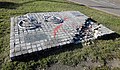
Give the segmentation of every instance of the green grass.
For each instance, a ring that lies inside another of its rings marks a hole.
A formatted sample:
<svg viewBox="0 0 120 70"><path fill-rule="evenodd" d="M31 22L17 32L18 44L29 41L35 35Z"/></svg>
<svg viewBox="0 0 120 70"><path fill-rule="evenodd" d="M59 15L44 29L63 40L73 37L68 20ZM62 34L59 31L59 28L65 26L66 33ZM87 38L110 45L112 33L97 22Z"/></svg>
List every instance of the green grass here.
<svg viewBox="0 0 120 70"><path fill-rule="evenodd" d="M40 59L36 61L34 60L23 62L18 61L12 62L10 61L9 54L9 47L10 23L10 17L21 15L32 12L43 12L60 11L79 11L85 14L85 15L93 17L96 20L100 23L101 23L113 30L120 34L120 17L119 17L102 12L97 10L91 9L85 6L73 3L63 0L9 0L9 2L6 0L0 0L0 4L3 2L7 3L7 5L0 5L0 69L5 70L14 70L12 69L21 70L30 70L38 68L44 68L54 63L60 63L74 66L75 65L76 65L82 61L85 61L85 59L89 58L93 61L98 61L102 63L103 65L105 59L106 60L111 60L115 58L116 59L120 59L120 49L119 51L120 45L120 38L118 38L115 40L97 40L96 43L89 46L85 46L82 48L79 47L81 46L70 46L72 47L76 47L74 50L64 49L66 51L56 54L57 52L59 51L54 52L55 54L50 56L41 58ZM104 66L100 68L97 67L92 69L108 69L108 67ZM63 50L58 50L61 51ZM114 68L117 69L119 68Z"/></svg>

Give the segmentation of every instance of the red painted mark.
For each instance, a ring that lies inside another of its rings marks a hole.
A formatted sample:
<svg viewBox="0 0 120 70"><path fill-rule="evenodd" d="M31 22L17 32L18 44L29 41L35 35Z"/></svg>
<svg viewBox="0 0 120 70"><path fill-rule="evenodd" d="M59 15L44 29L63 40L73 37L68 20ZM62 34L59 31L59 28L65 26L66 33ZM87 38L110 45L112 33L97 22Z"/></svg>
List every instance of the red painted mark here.
<svg viewBox="0 0 120 70"><path fill-rule="evenodd" d="M56 35L56 34L62 25L61 23L60 25L59 25L55 28L54 29L54 39Z"/></svg>
<svg viewBox="0 0 120 70"><path fill-rule="evenodd" d="M70 18L64 17L64 21L68 20ZM62 16L59 17L62 18Z"/></svg>
<svg viewBox="0 0 120 70"><path fill-rule="evenodd" d="M56 35L56 34L62 25L62 23L55 28L54 29L54 39ZM64 21L68 20L68 18L66 17L64 17ZM66 32L63 28L62 30L65 32ZM62 18L61 15L60 18Z"/></svg>

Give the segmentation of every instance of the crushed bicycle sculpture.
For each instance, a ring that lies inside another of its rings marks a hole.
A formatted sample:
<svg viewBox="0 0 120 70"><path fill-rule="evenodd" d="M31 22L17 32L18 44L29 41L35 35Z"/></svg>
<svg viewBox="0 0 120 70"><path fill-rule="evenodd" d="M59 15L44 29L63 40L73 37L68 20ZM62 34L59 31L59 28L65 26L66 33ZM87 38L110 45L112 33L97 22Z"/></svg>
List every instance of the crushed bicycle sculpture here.
<svg viewBox="0 0 120 70"><path fill-rule="evenodd" d="M88 41L96 39L101 36L108 34L111 34L115 32L111 30L101 24L97 24L95 23L97 22L92 19L77 11L67 11L65 12L56 12L38 13L29 13L21 16L13 17L11 19L11 26L10 43L10 56L11 60L13 60L22 55L28 54L32 54L31 53L47 49L58 46L62 46L68 44L77 44Z"/></svg>

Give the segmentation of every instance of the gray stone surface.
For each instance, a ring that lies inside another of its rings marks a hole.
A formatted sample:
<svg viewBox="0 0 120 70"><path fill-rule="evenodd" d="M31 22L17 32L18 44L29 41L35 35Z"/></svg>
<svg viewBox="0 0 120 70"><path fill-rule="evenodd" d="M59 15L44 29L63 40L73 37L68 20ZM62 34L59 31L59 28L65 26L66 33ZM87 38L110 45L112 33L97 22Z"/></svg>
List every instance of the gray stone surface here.
<svg viewBox="0 0 120 70"><path fill-rule="evenodd" d="M31 16L37 19L38 23L41 23L41 26L34 29L23 29L18 27L18 22L20 21L19 18L21 16L16 17L12 17L11 20L11 25L10 42L10 57L13 58L13 57L29 53L33 53L34 52L43 50L54 47L59 46L61 46L67 44L73 43L73 38L77 33L76 28L82 25L88 17L81 13L77 11L68 11L64 12L55 12L39 13L29 13L25 15ZM60 17L65 20L63 21L65 22L58 24L56 24L52 22L45 22L43 16L55 16ZM107 34L113 33L114 32L109 29L103 26L102 26L100 30L102 33L101 32L100 36ZM54 31L58 28L56 27L59 27L57 31L56 30L56 35L54 35ZM93 27L94 28L98 25L94 24ZM92 37L88 38L89 41L89 39L93 39L95 38ZM83 40L79 41L79 42L83 42L81 41ZM61 26L61 27L58 26L62 25Z"/></svg>

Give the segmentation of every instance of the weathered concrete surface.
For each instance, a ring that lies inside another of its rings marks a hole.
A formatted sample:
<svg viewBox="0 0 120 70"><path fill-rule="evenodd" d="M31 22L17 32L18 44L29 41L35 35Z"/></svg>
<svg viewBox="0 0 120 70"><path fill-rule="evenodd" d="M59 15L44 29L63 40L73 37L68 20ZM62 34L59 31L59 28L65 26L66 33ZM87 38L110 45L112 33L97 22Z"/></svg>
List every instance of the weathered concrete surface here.
<svg viewBox="0 0 120 70"><path fill-rule="evenodd" d="M120 16L120 0L68 0L74 2L88 6L88 7L92 8L103 11L109 13L113 14L117 16Z"/></svg>
<svg viewBox="0 0 120 70"><path fill-rule="evenodd" d="M95 39L93 35L92 33L94 32L90 31L92 32L87 31L92 35L87 35L80 37L82 36L77 37L77 41L74 41L73 38L79 33L76 29L85 23L85 19L89 18L87 16L83 14L78 11L68 11L64 12L55 12L39 13L29 13L25 15L28 15L29 17L33 16L32 17L36 18L38 22L39 22L41 26L34 29L23 29L18 26L18 22L19 22L21 17L20 16L11 18L11 25L10 42L10 56L12 60L16 59L14 58L21 55L25 55L30 53L30 54L35 52L48 49L53 47L66 45L67 44L76 43L80 43L86 41ZM57 24L53 22L45 22L43 16L57 16L65 20L63 21L65 22L58 24ZM113 33L114 31L111 30L102 25L101 24L101 28L99 30L98 36L102 36L104 35ZM93 29L97 27L98 25L95 23L93 23L92 27ZM85 34L87 33L81 32ZM56 34L53 33L57 32L56 33ZM80 35L82 35L81 33ZM56 30L58 31L55 31Z"/></svg>

